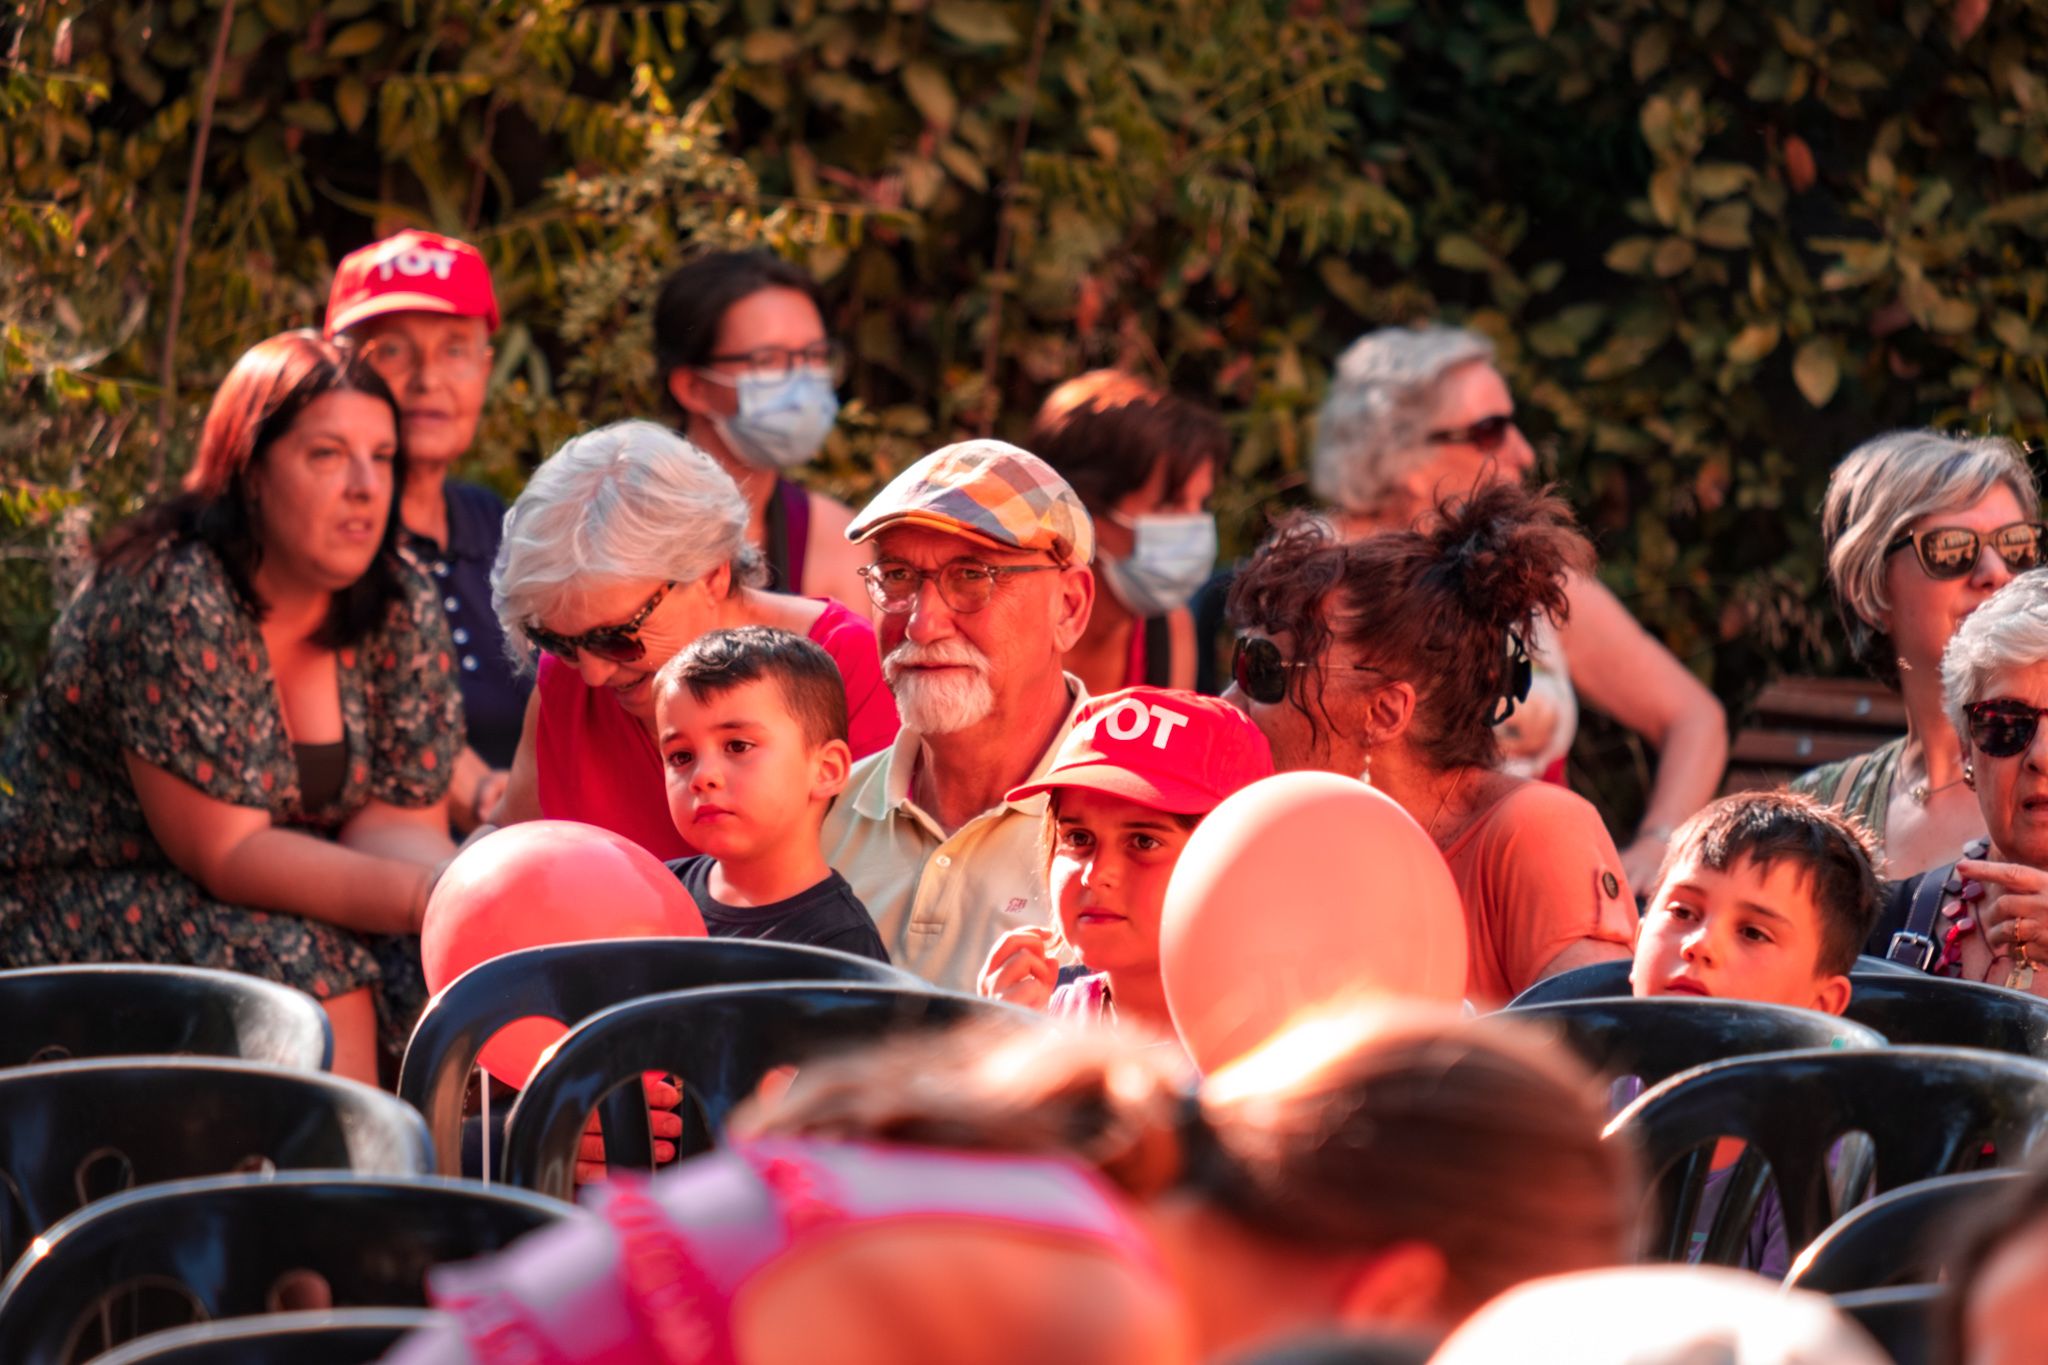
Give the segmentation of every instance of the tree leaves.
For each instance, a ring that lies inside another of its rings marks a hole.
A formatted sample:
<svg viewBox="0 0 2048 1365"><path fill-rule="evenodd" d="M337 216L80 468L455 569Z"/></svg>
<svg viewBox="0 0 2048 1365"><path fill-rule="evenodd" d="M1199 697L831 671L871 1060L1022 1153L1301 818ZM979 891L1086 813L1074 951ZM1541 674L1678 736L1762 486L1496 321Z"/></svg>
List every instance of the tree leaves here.
<svg viewBox="0 0 2048 1365"><path fill-rule="evenodd" d="M366 20L350 24L335 32L326 45L326 54L330 59L344 60L365 55L378 49L384 42L387 32L386 26L379 21Z"/></svg>
<svg viewBox="0 0 2048 1365"><path fill-rule="evenodd" d="M1793 375L1800 392L1814 408L1825 407L1835 395L1840 379L1840 363L1835 345L1827 338L1815 337L1804 342L1796 352L1793 363Z"/></svg>
<svg viewBox="0 0 2048 1365"><path fill-rule="evenodd" d="M1004 6L988 0L938 0L931 6L930 17L939 28L962 42L970 45L999 47L1010 46L1022 41Z"/></svg>

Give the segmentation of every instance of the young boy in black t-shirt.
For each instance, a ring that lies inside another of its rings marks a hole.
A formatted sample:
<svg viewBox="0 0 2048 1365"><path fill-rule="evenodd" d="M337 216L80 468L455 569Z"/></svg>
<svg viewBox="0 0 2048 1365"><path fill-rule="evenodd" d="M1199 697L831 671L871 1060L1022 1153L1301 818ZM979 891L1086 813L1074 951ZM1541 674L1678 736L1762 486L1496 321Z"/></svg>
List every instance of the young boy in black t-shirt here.
<svg viewBox="0 0 2048 1365"><path fill-rule="evenodd" d="M819 833L826 812L847 783L851 762L844 685L834 661L818 644L786 631L752 626L706 633L664 666L655 681L658 733L671 816L682 837L702 853L667 863L697 903L710 935L810 944L886 961L887 953L865 908L822 856Z"/></svg>

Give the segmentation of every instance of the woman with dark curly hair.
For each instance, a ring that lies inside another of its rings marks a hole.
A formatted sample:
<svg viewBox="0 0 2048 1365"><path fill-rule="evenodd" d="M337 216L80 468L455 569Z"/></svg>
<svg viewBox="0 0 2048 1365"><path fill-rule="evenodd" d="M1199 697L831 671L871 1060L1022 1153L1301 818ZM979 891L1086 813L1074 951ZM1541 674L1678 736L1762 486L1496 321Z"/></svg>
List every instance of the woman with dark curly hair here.
<svg viewBox="0 0 2048 1365"><path fill-rule="evenodd" d="M47 670L0 763L14 790L0 797L0 966L126 961L218 967L276 979L322 998L334 1023L336 1073L376 1080L378 1034L394 1060L425 997L415 936L437 872L453 855L444 800L465 733L447 626L436 593L399 555L396 503L406 475L396 402L378 374L309 331L261 341L238 361L215 395L183 496L140 514L102 545L94 574L57 623Z"/></svg>
<svg viewBox="0 0 2048 1365"><path fill-rule="evenodd" d="M1245 707L1270 740L1278 769L1322 769L1365 778L1397 801L1436 842L1456 878L1469 922L1468 998L1483 1007L1502 1003L1537 980L1583 964L1628 956L1638 918L1619 855L1592 805L1564 788L1500 771L1497 729L1528 692L1530 636L1540 618L1559 623L1568 611L1567 576L1588 570L1592 552L1561 500L1498 482L1462 501L1441 504L1422 530L1389 532L1346 544L1322 521L1304 517L1286 526L1247 566L1231 592L1231 616L1239 630L1230 697Z"/></svg>

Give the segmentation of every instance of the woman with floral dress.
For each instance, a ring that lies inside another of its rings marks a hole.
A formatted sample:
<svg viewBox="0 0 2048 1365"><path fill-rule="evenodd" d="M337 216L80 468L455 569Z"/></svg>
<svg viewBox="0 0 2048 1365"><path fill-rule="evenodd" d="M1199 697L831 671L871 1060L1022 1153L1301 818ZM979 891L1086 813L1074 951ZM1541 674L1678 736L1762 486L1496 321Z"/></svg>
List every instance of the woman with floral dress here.
<svg viewBox="0 0 2048 1365"><path fill-rule="evenodd" d="M45 673L0 763L0 965L103 962L191 964L245 972L297 986L323 1000L335 1028L335 1072L375 1080L380 1046L392 1056L424 998L415 935L437 872L452 856L444 798L464 729L445 622L428 582L399 555L395 498L405 472L396 405L384 381L314 334L301 331L264 340L239 360L216 394L183 495L137 516L99 548L94 573L58 621Z"/></svg>

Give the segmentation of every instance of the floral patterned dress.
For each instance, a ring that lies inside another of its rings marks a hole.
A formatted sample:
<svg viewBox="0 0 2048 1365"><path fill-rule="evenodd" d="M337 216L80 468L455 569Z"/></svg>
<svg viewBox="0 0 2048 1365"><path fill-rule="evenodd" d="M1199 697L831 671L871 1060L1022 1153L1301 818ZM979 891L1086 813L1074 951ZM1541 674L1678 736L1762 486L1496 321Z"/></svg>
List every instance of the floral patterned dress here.
<svg viewBox="0 0 2048 1365"><path fill-rule="evenodd" d="M70 603L54 631L51 658L27 711L0 757L0 838L0 966L132 962L215 967L278 980L324 999L375 986L381 1043L401 1048L425 997L416 938L371 936L289 913L258 911L217 901L173 864L152 835L126 769L127 752L160 767L217 800L267 811L275 825L331 837L372 799L407 807L426 806L443 796L463 740L462 712L442 609L423 575L407 573L408 595L371 634L337 654L347 760L341 792L318 810L303 808L298 766L257 622L238 601L215 552L200 543L169 543L137 569L102 571Z"/></svg>

